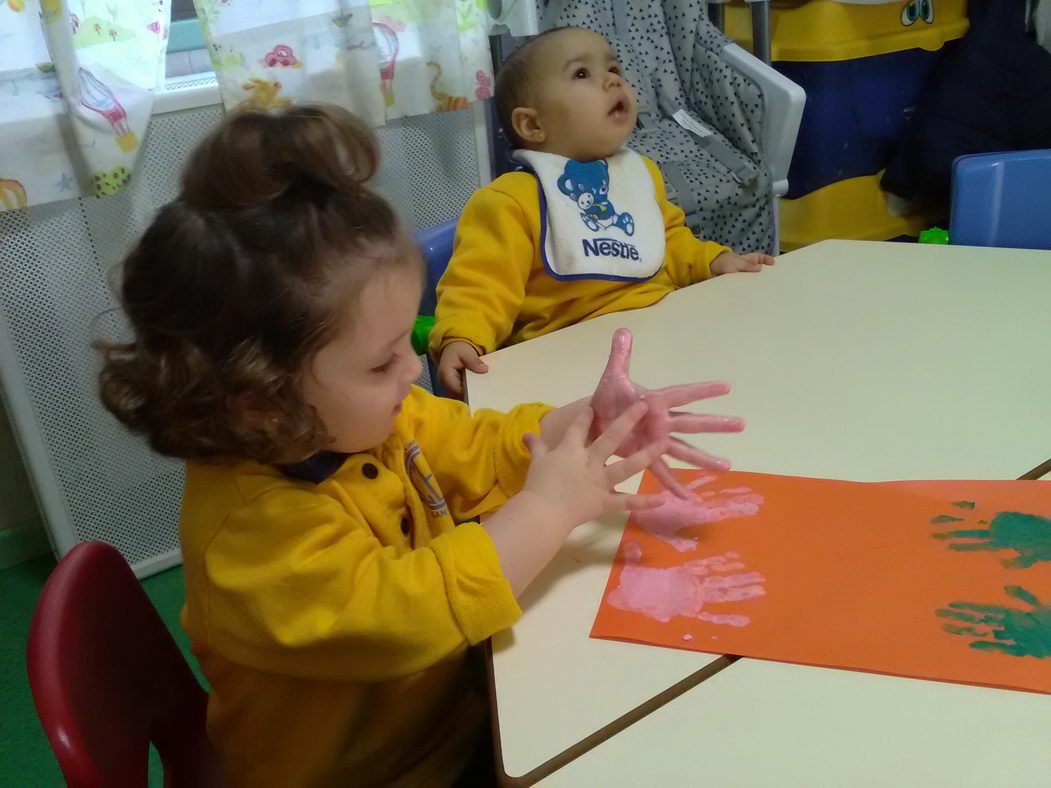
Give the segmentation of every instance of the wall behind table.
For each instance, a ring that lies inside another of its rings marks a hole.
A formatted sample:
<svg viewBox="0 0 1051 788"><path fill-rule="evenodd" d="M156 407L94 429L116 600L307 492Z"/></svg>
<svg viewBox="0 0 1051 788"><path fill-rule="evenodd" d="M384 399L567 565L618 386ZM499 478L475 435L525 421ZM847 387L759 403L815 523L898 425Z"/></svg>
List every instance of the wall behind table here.
<svg viewBox="0 0 1051 788"><path fill-rule="evenodd" d="M48 551L48 544L32 489L5 410L0 406L0 569Z"/></svg>

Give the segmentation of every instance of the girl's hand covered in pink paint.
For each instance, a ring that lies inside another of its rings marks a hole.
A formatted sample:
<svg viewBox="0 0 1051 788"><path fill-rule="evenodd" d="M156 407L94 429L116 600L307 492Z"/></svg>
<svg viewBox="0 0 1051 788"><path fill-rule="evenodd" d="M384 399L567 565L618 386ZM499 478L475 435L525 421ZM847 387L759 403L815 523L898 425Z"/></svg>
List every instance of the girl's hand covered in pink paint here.
<svg viewBox="0 0 1051 788"><path fill-rule="evenodd" d="M648 404L647 412L628 437L617 447L616 455L626 457L655 442L663 445L662 453L696 466L719 470L729 469L729 462L696 449L679 439L672 437L671 433L738 432L744 429L743 421L738 418L710 415L698 415L670 409L702 399L723 395L730 391L729 383L711 382L677 385L651 391L634 383L628 376L633 334L623 327L614 333L608 362L590 403L594 412L593 435L602 434L613 421L636 401L643 400ZM649 467L665 487L681 499L691 495L677 479L663 460L658 458Z"/></svg>

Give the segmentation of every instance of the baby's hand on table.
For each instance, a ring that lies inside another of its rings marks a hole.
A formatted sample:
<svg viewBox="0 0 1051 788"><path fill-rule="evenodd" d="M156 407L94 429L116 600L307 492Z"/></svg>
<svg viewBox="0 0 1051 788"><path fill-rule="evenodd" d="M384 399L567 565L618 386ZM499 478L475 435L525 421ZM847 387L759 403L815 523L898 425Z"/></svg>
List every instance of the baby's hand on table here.
<svg viewBox="0 0 1051 788"><path fill-rule="evenodd" d="M771 256L761 253L751 253L741 256L725 250L713 260L709 268L714 276L736 272L759 272L764 265L773 265L776 259Z"/></svg>
<svg viewBox="0 0 1051 788"><path fill-rule="evenodd" d="M462 377L462 370L466 368L474 372L481 374L488 372L488 366L482 362L478 353L468 342L456 341L447 345L442 349L437 371L438 379L450 394L462 400L464 388Z"/></svg>
<svg viewBox="0 0 1051 788"><path fill-rule="evenodd" d="M743 420L736 418L711 415L698 415L670 409L698 400L723 395L730 391L730 385L721 381L671 386L651 391L634 383L629 375L632 334L622 327L614 333L608 362L590 402L595 414L593 431L604 432L611 423L640 400L649 404L646 413L615 450L620 457L628 456L653 443L660 444L661 452L693 465L718 470L728 470L729 463L697 449L677 438L672 437L671 433L738 432L744 429ZM690 495L661 458L657 456L649 467L666 488L679 497L686 498Z"/></svg>

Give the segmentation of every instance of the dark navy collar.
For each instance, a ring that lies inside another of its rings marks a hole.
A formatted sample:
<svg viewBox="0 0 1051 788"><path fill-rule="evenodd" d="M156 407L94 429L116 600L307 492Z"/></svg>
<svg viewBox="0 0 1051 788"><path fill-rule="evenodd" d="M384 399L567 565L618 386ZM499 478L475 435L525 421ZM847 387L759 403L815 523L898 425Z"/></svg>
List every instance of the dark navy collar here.
<svg viewBox="0 0 1051 788"><path fill-rule="evenodd" d="M335 474L350 455L346 453L331 451L320 451L304 461L296 463L276 466L279 470L287 476L294 479L319 484Z"/></svg>

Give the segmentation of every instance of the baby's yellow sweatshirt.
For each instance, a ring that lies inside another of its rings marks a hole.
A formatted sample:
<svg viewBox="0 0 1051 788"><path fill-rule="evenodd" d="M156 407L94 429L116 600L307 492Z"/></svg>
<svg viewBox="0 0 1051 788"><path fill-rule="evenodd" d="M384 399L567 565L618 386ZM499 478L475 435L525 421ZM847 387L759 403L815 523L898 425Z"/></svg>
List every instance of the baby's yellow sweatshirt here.
<svg viewBox="0 0 1051 788"><path fill-rule="evenodd" d="M711 277L710 263L728 247L697 239L685 225L683 211L667 200L662 176L655 163L643 157L653 183L665 225L665 259L658 273L644 282L628 282L603 279L558 280L548 274L541 257L541 226L539 188L535 175L525 171L504 174L472 195L457 226L452 258L437 287L436 323L430 337L430 351L437 357L445 345L455 341L469 342L481 355L506 345L518 343L603 314L650 305L676 289Z"/></svg>
<svg viewBox="0 0 1051 788"><path fill-rule="evenodd" d="M444 785L461 770L476 745L486 709L466 664L467 649L514 622L521 613L488 535L477 523L454 524L496 508L522 488L529 462L522 434L537 430L548 406L523 404L506 414L483 410L471 417L465 405L414 388L397 417L392 435L376 450L348 455L322 453L310 463L281 470L252 463L230 465L188 464L181 525L187 599L182 619L210 687L208 730L222 754L230 786Z"/></svg>

